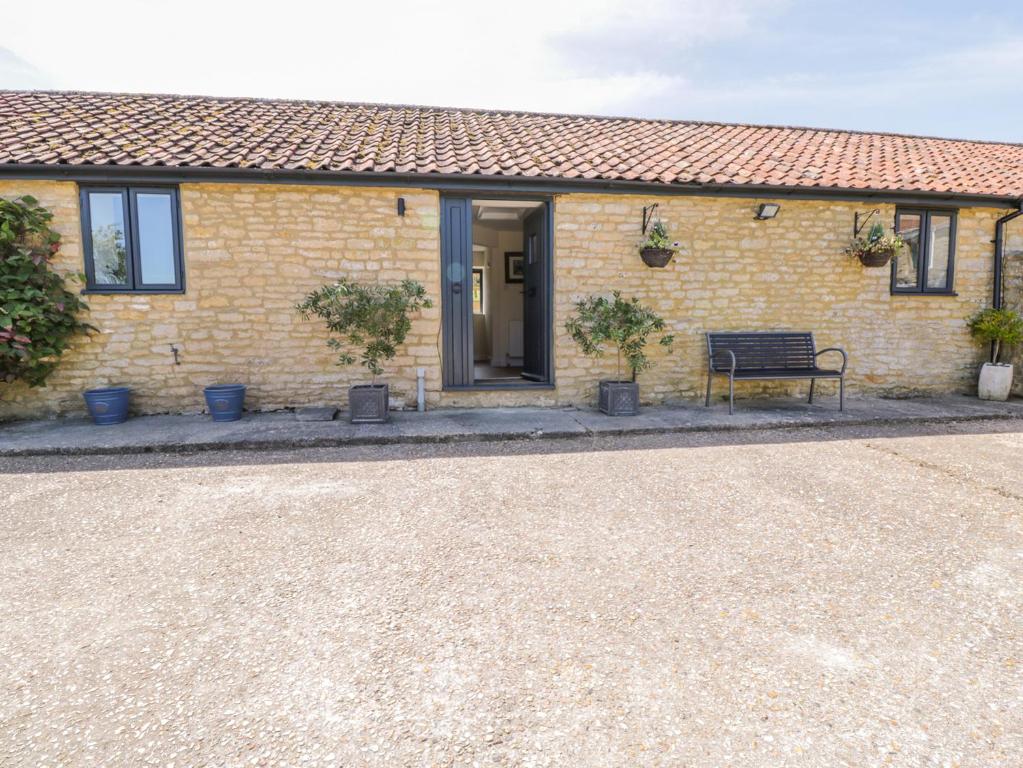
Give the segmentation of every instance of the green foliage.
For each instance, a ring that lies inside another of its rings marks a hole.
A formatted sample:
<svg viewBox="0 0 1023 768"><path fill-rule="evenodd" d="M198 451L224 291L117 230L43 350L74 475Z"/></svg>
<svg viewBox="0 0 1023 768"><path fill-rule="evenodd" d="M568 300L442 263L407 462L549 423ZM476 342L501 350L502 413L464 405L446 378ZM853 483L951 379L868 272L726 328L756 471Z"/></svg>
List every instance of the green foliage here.
<svg viewBox="0 0 1023 768"><path fill-rule="evenodd" d="M674 339L673 335L664 333L665 322L652 311L642 306L636 298L624 300L619 291L613 291L613 300L603 297L589 297L577 302L575 312L566 323L566 329L587 356L602 357L604 347L611 343L617 350L617 378L621 380L621 360L623 355L632 372L632 378L653 365L644 352L651 336L657 334L661 336L658 343L670 349Z"/></svg>
<svg viewBox="0 0 1023 768"><path fill-rule="evenodd" d="M640 249L649 248L673 250L677 250L679 244L670 240L666 227L659 219L651 225L648 231L646 240L640 244Z"/></svg>
<svg viewBox="0 0 1023 768"><path fill-rule="evenodd" d="M862 254L873 253L881 253L897 255L905 245L903 238L899 234L886 235L883 224L876 220L871 227L866 238L856 237L846 249L846 253L857 258Z"/></svg>
<svg viewBox="0 0 1023 768"><path fill-rule="evenodd" d="M0 198L0 380L7 382L21 380L32 386L43 385L75 335L93 330L91 326L77 319L78 313L88 308L78 295L67 290L64 277L51 268L51 259L60 248L60 235L48 227L53 215L29 195L10 200Z"/></svg>
<svg viewBox="0 0 1023 768"><path fill-rule="evenodd" d="M408 314L433 306L423 286L415 281L407 280L398 285L364 285L344 278L333 284L321 287L307 296L296 308L306 317L316 316L324 320L330 334L327 344L338 353L338 365L351 365L357 360L350 350L361 350L360 362L376 377L383 372L382 363L395 357L398 347L403 344L412 324Z"/></svg>
<svg viewBox="0 0 1023 768"><path fill-rule="evenodd" d="M993 345L992 350L991 363L998 363L1001 349L1003 345L1009 346L1019 344L1023 339L1023 319L1017 312L1007 309L1000 309L988 308L978 312L968 319L968 327L972 336L981 343Z"/></svg>

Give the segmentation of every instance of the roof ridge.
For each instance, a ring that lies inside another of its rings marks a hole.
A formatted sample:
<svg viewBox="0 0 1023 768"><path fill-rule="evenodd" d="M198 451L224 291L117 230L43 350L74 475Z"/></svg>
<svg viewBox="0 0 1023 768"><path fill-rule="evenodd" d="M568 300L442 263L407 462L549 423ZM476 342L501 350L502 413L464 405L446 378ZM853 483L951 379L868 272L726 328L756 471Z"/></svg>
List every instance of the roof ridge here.
<svg viewBox="0 0 1023 768"><path fill-rule="evenodd" d="M1023 141L1017 142L917 134L891 131L878 131L791 125L666 118L646 118L633 116L551 112L474 107L459 107L419 104L375 102L341 101L325 99L303 99L250 96L217 96L197 94L160 93L117 91L0 89L0 94L16 94L125 97L196 100L214 102L252 102L274 104L301 104L359 108L389 109L394 110L401 109L477 115L506 115L524 117L556 118L656 124L722 127L786 131L798 131L842 135L873 136L1023 148Z"/></svg>

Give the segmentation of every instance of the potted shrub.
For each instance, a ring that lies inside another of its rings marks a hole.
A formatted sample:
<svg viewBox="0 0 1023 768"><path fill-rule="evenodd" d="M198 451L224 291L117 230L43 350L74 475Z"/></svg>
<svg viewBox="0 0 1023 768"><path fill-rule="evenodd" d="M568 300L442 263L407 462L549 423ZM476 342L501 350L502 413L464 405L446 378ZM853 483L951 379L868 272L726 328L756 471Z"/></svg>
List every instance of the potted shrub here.
<svg viewBox="0 0 1023 768"><path fill-rule="evenodd" d="M338 352L338 365L352 365L356 360L352 350L360 351L360 361L372 374L372 383L352 386L349 390L350 422L355 423L382 423L388 420L389 389L387 383L378 383L375 378L383 373L383 362L393 359L411 328L410 314L433 306L423 286L415 281L407 280L398 285L361 284L344 278L331 285L324 286L310 294L296 307L305 317L316 316L324 320L329 333L328 346Z"/></svg>
<svg viewBox="0 0 1023 768"><path fill-rule="evenodd" d="M904 241L900 235L896 234L886 235L883 226L880 222L874 222L866 238L856 237L847 248L846 253L859 259L862 264L867 267L885 267L894 256L898 255L904 245Z"/></svg>
<svg viewBox="0 0 1023 768"><path fill-rule="evenodd" d="M1014 310L988 308L978 312L967 321L971 335L980 342L991 345L991 361L983 364L980 371L978 386L978 395L979 399L1006 401L1010 394L1013 376L1013 367L1011 363L1000 363L1000 355L1005 346L1018 344L1023 338L1023 318Z"/></svg>
<svg viewBox="0 0 1023 768"><path fill-rule="evenodd" d="M671 242L664 224L659 220L651 224L646 240L640 244L640 251L641 257L647 266L657 268L663 268L669 263L679 246L679 242Z"/></svg>
<svg viewBox="0 0 1023 768"><path fill-rule="evenodd" d="M653 365L644 351L652 335L660 335L659 344L670 349L674 339L672 335L664 333L665 322L652 311L642 306L636 298L624 300L619 291L614 291L612 299L592 296L577 302L574 314L567 321L566 330L587 356L602 357L606 345L613 345L616 350L616 379L599 381L598 404L601 411L610 416L634 415L638 412L639 392L636 375ZM622 379L622 358L631 369L631 379Z"/></svg>

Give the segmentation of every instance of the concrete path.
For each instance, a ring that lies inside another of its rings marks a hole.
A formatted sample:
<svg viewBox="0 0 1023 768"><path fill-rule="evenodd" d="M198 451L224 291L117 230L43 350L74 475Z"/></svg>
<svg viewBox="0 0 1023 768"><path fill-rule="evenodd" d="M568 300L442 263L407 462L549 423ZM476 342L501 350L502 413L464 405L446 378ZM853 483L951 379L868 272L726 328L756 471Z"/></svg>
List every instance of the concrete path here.
<svg viewBox="0 0 1023 768"><path fill-rule="evenodd" d="M128 766L299 768L519 768L1019 768L1023 760L1023 419L949 424L759 430L481 443L378 446L282 451L1 458L0 465L0 763L5 768Z"/></svg>
<svg viewBox="0 0 1023 768"><path fill-rule="evenodd" d="M425 413L395 412L387 425L350 425L341 413L338 420L321 422L299 421L293 412L248 413L239 422L215 423L204 415L173 415L136 417L121 425L97 427L84 418L0 424L0 456L98 454L243 449L275 449L383 444L456 442L684 432L709 430L798 428L838 424L900 424L1006 418L1023 415L1023 401L991 403L964 396L919 399L848 398L845 413L838 412L834 398L825 397L813 405L794 399L742 402L732 417L720 403L707 408L700 404L644 408L636 418L610 418L592 409L560 408L439 409Z"/></svg>

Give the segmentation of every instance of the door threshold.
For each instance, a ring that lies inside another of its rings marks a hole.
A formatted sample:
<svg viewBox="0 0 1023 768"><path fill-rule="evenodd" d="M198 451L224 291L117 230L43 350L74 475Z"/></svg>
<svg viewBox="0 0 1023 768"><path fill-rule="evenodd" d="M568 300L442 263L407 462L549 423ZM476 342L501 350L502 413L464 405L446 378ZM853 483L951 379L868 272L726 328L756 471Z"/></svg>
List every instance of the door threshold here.
<svg viewBox="0 0 1023 768"><path fill-rule="evenodd" d="M444 386L442 391L457 391L461 392L472 391L505 390L555 390L555 384L548 382L538 382L522 380L482 380L470 385L460 386Z"/></svg>

